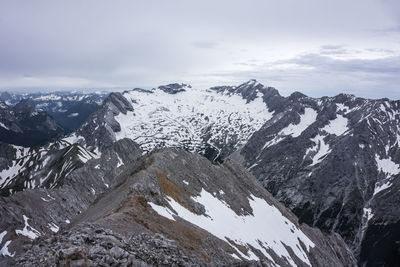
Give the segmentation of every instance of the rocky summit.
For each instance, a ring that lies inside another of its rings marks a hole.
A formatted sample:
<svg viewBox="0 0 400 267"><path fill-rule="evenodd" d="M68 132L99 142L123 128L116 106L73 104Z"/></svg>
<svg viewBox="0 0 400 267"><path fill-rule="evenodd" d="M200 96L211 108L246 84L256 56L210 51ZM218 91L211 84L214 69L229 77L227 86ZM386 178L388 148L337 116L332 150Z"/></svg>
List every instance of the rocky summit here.
<svg viewBox="0 0 400 267"><path fill-rule="evenodd" d="M124 166L123 171L111 181L106 181L112 185L108 189L92 186L101 192L84 202L76 216L68 217L68 223L59 223L55 216L46 227L55 232L43 231L47 224L27 209L20 213L25 221L14 233L22 238L35 240L30 244L26 244L23 250L15 250L17 244L7 243L7 252L15 257L3 259L9 265L29 266L42 264L64 266L200 266L208 265L269 266L355 266L355 259L339 235L335 234L329 236L314 228L299 224L295 215L278 202L244 169L229 159L223 165L213 163L201 156L178 149L162 149L141 157ZM8 207L16 206L8 211L12 214L17 208L24 209L24 200L14 201L24 195L25 201L34 196L27 193L33 191L37 194L44 194L44 190L32 190L15 194L8 198ZM64 202L58 198L66 186L71 194L75 190L64 185L43 199L44 206L54 202L54 207ZM72 187L91 173L91 168L85 168L74 171L75 180L68 182ZM76 200L85 199L83 190L66 200L70 205L78 207ZM4 234L5 240L9 240L12 235ZM51 213L44 207L43 212ZM92 164L98 164L95 158ZM9 223L7 232L11 232Z"/></svg>

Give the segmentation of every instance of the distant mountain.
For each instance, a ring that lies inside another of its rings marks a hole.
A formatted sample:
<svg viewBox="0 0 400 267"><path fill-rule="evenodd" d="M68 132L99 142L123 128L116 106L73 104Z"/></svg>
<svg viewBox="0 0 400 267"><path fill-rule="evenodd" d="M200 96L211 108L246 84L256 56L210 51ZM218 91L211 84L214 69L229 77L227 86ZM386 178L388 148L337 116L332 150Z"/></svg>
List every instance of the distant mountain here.
<svg viewBox="0 0 400 267"><path fill-rule="evenodd" d="M57 123L47 112L40 110L36 110L27 100L23 99L15 105L11 107L3 102L0 102L0 142L11 144L27 146L33 146L47 143L50 140L65 133L64 128Z"/></svg>
<svg viewBox="0 0 400 267"><path fill-rule="evenodd" d="M107 92L86 93L74 92L68 92L58 91L60 92L44 93L38 93L22 94L3 92L0 95L0 101L5 102L8 106L13 106L23 99L27 99L34 108L45 111L49 114L64 128L69 131L73 131L81 126L85 122L89 115L98 109L102 102L107 96Z"/></svg>
<svg viewBox="0 0 400 267"><path fill-rule="evenodd" d="M66 184L59 188L47 190L35 189L17 193L8 198L0 199L4 208L0 222L3 251L15 258L2 260L8 264L39 265L42 261L49 265L62 265L73 266L85 264L90 266L109 265L172 266L237 265L268 266L355 266L355 260L339 235L326 236L318 230L297 223L296 217L279 203L247 173L237 165L230 161L222 165L212 163L203 157L177 149L164 149L136 159L131 156L141 154L130 140L122 139L104 151L100 158L89 160L85 166L72 172ZM118 177L113 170L118 158L122 158L121 171ZM32 240L36 240L31 249L24 249ZM110 185L109 189L105 188L106 183ZM110 173L105 175L105 169Z"/></svg>

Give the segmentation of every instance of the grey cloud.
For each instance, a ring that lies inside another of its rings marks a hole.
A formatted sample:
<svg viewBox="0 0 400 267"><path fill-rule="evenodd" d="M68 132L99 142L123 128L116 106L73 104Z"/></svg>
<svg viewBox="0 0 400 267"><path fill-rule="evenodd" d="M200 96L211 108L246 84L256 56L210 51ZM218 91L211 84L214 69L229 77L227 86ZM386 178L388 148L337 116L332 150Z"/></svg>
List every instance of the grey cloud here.
<svg viewBox="0 0 400 267"><path fill-rule="evenodd" d="M205 87L220 83L235 84L254 77L285 92L293 90L305 90L311 95L334 91L339 92L346 88L354 87L361 95L376 87L395 88L397 80L393 77L398 74L398 38L391 35L371 36L367 29L397 29L400 22L397 9L399 1L349 0L326 1L314 0L301 1L295 0L261 0L241 1L237 0L203 1L157 0L139 1L116 0L112 2L103 0L72 1L54 1L50 0L30 1L0 0L0 89L28 87L134 87L138 86L149 87L168 82L182 81ZM344 62L331 59L325 56L356 54L356 50L365 49L393 50L392 60L371 61L355 60ZM314 69L273 69L280 64L294 64ZM278 56L291 59L284 61L275 61ZM317 49L318 53L308 53Z"/></svg>
<svg viewBox="0 0 400 267"><path fill-rule="evenodd" d="M197 48L206 49L213 49L217 47L218 45L218 43L214 42L196 42L192 43L193 46Z"/></svg>

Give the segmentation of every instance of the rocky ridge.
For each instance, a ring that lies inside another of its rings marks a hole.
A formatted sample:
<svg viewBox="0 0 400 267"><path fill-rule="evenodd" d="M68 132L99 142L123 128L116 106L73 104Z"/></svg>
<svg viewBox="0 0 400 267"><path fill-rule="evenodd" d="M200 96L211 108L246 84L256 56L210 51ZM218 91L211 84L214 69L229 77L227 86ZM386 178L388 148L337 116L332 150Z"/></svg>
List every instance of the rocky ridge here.
<svg viewBox="0 0 400 267"><path fill-rule="evenodd" d="M300 221L321 229L326 232L339 232L360 258L360 265L392 264L399 261L400 255L396 250L400 236L397 231L400 215L396 207L400 168L400 102L386 99L370 100L342 94L335 97L312 98L296 93L275 103L286 109L277 109L274 115L260 130L255 133L241 150L235 153L234 158L243 164L276 198L287 206L299 217Z"/></svg>
<svg viewBox="0 0 400 267"><path fill-rule="evenodd" d="M81 167L74 170L54 187L50 188L46 188L40 187L19 192L7 197L0 197L0 208L1 212L0 223L1 234L0 247L3 255L17 255L26 250L26 245L31 244L32 240L54 233L69 224L76 215L86 210L95 199L113 185L115 177L121 173L128 165L136 160L142 153L139 147L133 141L126 139L122 139L106 149L100 158L95 158L88 161Z"/></svg>
<svg viewBox="0 0 400 267"><path fill-rule="evenodd" d="M299 225L295 216L280 204L245 171L238 165L229 160L223 165L213 164L204 157L177 149L163 149L141 157L125 167L124 171L115 179L113 185L97 197L95 201L78 215L72 218L70 223L52 237L38 237L28 252L16 255L9 263L23 266L38 263L96 266L119 264L123 266L142 265L180 266L229 265L272 266L276 264L283 266L355 266L355 261L350 251L338 235L326 236L319 231L304 225ZM262 222L262 226L271 225L271 230L257 231L257 222ZM86 166L80 169L87 175L94 169ZM229 224L224 223L223 219L228 219L233 228L229 230ZM29 222L32 227L36 219L30 219ZM16 193L12 198L27 192Z"/></svg>

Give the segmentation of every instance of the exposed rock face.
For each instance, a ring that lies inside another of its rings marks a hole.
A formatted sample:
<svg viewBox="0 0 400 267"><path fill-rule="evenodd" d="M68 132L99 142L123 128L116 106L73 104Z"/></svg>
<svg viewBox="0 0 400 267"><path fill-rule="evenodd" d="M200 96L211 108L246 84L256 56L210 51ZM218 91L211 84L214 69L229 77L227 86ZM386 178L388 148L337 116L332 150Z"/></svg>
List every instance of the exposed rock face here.
<svg viewBox="0 0 400 267"><path fill-rule="evenodd" d="M35 109L27 100L23 99L14 106L12 108L3 102L0 103L0 142L11 144L29 146L41 145L58 136L64 133L65 129L58 124L49 114L43 111Z"/></svg>
<svg viewBox="0 0 400 267"><path fill-rule="evenodd" d="M0 248L6 247L10 255L22 253L25 249L24 244L29 244L32 239L56 232L62 227L66 225L78 214L87 209L94 200L115 183L114 178L118 175L131 163L135 161L142 153L138 145L129 139L124 139L117 142L105 150L101 157L97 159L92 159L80 168L76 169L60 181L55 188L46 189L44 188L37 188L15 193L14 195L7 197L0 197L0 208L1 212L0 221L0 228L3 235L0 242Z"/></svg>
<svg viewBox="0 0 400 267"><path fill-rule="evenodd" d="M376 263L385 263L398 262L400 258L398 251L400 236L398 230L400 214L397 208L400 166L400 101L378 100L367 100L348 95L340 95L330 98L313 99L296 92L287 98L277 99L274 116L257 132L252 136L247 144L237 153L233 157L246 166L278 200L282 202L298 216L300 221L328 232L339 232L360 258L360 263L372 266ZM391 237L380 239L377 235L388 235Z"/></svg>
<svg viewBox="0 0 400 267"><path fill-rule="evenodd" d="M0 151L3 151L4 155L0 155L0 196L9 196L16 192L36 188L55 188L62 184L64 180L72 171L81 167L90 159L98 156L77 144L70 144L60 141L51 144L45 147L28 148L5 144L0 144Z"/></svg>
<svg viewBox="0 0 400 267"><path fill-rule="evenodd" d="M119 93L111 93L104 101L101 107L89 117L87 121L73 134L72 138L79 136L78 141L88 147L95 147L101 150L109 146L116 141L115 132L122 131L119 122L114 118L121 113L126 115L128 111L133 111L133 108L130 102Z"/></svg>
<svg viewBox="0 0 400 267"><path fill-rule="evenodd" d="M113 187L98 197L88 209L71 220L71 224L54 237L44 240L38 239L36 244L28 252L15 257L14 261L23 266L25 264L40 263L41 259L57 264L79 264L83 262L96 266L101 263L108 265L115 263L145 265L182 265L186 266L201 265L239 265L244 264L257 266L271 266L275 264L282 266L355 266L355 261L350 251L338 235L325 236L318 230L297 223L297 219L293 214L280 204L250 175L233 162L229 161L223 165L213 164L203 157L176 149L165 149L140 158L132 164L116 179Z"/></svg>

